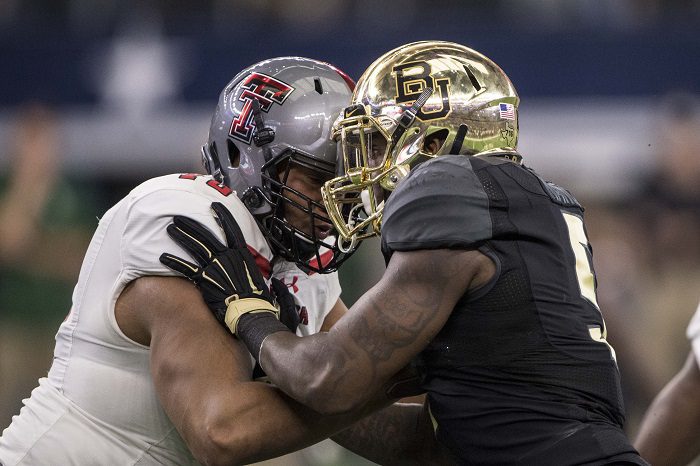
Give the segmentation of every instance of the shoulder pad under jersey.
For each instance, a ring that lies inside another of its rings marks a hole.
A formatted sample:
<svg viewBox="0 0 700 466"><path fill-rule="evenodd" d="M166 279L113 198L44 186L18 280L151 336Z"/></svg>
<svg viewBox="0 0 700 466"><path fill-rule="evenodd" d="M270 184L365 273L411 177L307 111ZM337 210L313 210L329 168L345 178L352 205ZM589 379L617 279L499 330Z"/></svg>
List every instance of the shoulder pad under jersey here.
<svg viewBox="0 0 700 466"><path fill-rule="evenodd" d="M492 237L492 226L488 198L479 179L475 173L468 157L462 156L444 156L426 162L415 168L390 196L383 211L382 230L382 251L452 248L466 249L476 247L482 242Z"/></svg>

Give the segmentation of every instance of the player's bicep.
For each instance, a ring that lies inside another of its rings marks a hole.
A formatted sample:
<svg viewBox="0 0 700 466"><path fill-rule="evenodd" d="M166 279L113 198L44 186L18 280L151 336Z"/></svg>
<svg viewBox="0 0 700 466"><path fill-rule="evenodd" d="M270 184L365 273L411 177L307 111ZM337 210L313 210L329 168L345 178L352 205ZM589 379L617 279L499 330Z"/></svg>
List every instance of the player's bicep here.
<svg viewBox="0 0 700 466"><path fill-rule="evenodd" d="M252 358L244 346L216 321L207 308L196 288L187 280L171 277L144 277L134 282L130 292L134 298L130 303L140 306L142 311L148 315L148 325L150 329L151 372L158 397L167 414L197 459L204 464L214 458L224 458L232 464L246 464L281 455L319 441L356 418L330 420L324 423L317 415L283 395L274 387L267 384L251 381Z"/></svg>
<svg viewBox="0 0 700 466"><path fill-rule="evenodd" d="M220 414L216 401L236 384L249 380L252 369L249 355L246 350L221 327L208 310L196 288L186 280L170 277L145 277L135 282L134 290L139 298L140 311L148 314L151 339L151 372L158 397L169 417L192 450L207 449L206 426L215 421Z"/></svg>
<svg viewBox="0 0 700 466"><path fill-rule="evenodd" d="M440 330L452 311L457 301L466 291L476 271L474 266L473 251L461 251L439 249L395 252L382 279L374 290L373 297L379 318L385 322L385 327L392 328L413 329L417 334L408 334L406 341L415 341L415 337L423 336L422 341L426 342ZM423 346L421 342L415 344Z"/></svg>
<svg viewBox="0 0 700 466"><path fill-rule="evenodd" d="M407 251L394 254L381 281L361 298L358 302L336 326L347 347L360 361L364 360L368 366L365 370L375 375L372 385L380 386L401 369L428 344L446 322L456 303L469 287L479 269L474 251L434 250Z"/></svg>

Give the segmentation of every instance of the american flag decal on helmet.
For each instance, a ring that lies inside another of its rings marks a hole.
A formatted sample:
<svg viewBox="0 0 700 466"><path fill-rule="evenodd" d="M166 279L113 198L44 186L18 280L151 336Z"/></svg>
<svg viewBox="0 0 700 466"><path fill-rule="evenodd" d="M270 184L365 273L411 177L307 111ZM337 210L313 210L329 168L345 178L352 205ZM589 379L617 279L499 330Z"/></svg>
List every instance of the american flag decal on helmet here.
<svg viewBox="0 0 700 466"><path fill-rule="evenodd" d="M501 119L510 120L515 120L515 111L513 105L508 103L499 103L499 113Z"/></svg>

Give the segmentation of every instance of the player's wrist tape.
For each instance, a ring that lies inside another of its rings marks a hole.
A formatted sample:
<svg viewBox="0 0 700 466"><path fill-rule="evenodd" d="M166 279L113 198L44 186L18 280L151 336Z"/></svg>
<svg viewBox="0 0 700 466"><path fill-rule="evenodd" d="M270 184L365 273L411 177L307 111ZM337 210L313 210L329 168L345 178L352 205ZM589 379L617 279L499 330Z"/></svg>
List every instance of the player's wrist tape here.
<svg viewBox="0 0 700 466"><path fill-rule="evenodd" d="M287 327L276 318L268 313L249 313L242 315L238 323L238 331L237 336L245 345L259 364L261 346L265 338L274 333L282 331L292 332Z"/></svg>
<svg viewBox="0 0 700 466"><path fill-rule="evenodd" d="M251 313L266 313L273 314L275 319L279 319L279 310L266 300L258 298L244 298L242 299L234 299L227 303L227 310L225 316L225 321L226 325L233 334L238 336L238 322L243 315Z"/></svg>

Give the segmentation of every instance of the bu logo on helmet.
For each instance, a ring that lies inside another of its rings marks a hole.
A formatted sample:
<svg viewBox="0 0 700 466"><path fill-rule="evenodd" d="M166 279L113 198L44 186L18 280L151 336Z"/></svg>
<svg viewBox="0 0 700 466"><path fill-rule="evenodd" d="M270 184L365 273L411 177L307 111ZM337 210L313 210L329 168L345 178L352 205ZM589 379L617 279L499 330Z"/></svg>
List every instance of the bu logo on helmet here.
<svg viewBox="0 0 700 466"><path fill-rule="evenodd" d="M267 113L274 104L282 105L287 98L294 90L294 88L283 82L261 73L252 73L246 77L240 85L242 91L237 100L245 103L238 116L233 119L229 133L234 138L244 142L250 144L252 138L254 126L253 120L252 103L254 99L258 101L262 111Z"/></svg>
<svg viewBox="0 0 700 466"><path fill-rule="evenodd" d="M431 67L429 63L424 61L416 61L400 64L392 68L396 81L396 103L411 103L415 101L425 89L429 87L435 91L433 95L438 94L441 98L441 107L436 109L430 108L429 104L424 105L416 115L420 120L425 121L447 117L451 110L449 95L450 78L444 78L436 79L431 76Z"/></svg>

